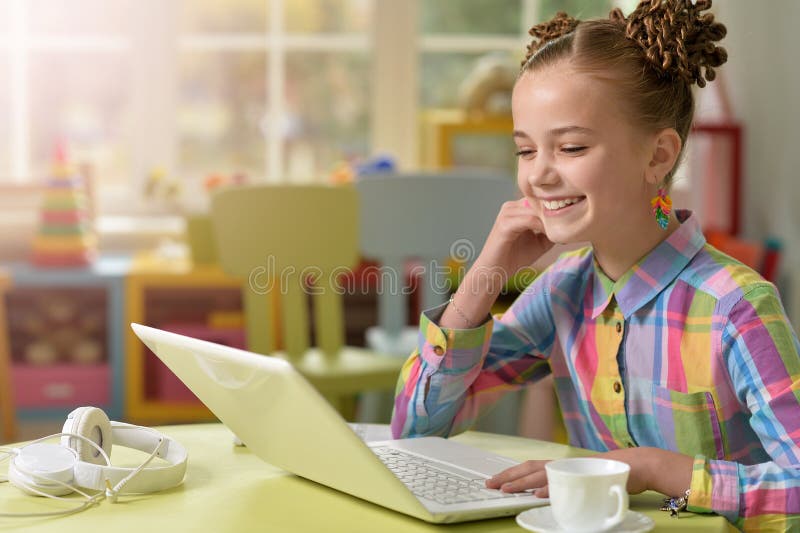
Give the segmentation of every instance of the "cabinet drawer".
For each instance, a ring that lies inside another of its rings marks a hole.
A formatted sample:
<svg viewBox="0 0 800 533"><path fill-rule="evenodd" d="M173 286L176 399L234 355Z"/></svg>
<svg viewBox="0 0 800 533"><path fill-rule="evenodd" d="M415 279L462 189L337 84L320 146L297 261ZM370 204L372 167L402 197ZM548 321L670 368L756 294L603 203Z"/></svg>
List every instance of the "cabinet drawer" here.
<svg viewBox="0 0 800 533"><path fill-rule="evenodd" d="M42 367L27 365L14 365L12 371L14 394L17 407L26 408L67 407L79 405L105 406L111 404L110 384L111 374L109 365L57 365Z"/></svg>

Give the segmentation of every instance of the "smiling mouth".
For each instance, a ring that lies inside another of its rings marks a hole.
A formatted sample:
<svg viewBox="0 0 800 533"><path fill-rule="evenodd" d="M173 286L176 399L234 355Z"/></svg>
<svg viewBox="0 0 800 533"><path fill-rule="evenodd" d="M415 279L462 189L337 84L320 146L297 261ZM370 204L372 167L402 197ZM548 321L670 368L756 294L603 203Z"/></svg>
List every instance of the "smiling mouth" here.
<svg viewBox="0 0 800 533"><path fill-rule="evenodd" d="M551 211L558 211L580 202L586 198L584 197L575 197L573 198L567 198L559 200L551 200L553 201L542 200L542 204L546 210Z"/></svg>

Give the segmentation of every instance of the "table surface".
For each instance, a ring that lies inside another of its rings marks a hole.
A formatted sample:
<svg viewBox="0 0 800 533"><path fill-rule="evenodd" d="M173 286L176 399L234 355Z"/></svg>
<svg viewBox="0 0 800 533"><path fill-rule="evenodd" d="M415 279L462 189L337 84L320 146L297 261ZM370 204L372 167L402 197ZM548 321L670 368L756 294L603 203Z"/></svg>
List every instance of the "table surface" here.
<svg viewBox="0 0 800 533"><path fill-rule="evenodd" d="M231 431L217 423L159 427L162 432L184 444L190 454L186 479L182 486L161 493L123 497L115 504L104 501L98 506L74 515L51 518L0 518L0 530L69 532L104 531L144 533L150 531L185 531L366 532L494 532L525 532L511 517L443 526L430 524L395 512L295 476L263 462L246 448L234 446ZM532 458L556 458L586 454L585 451L558 444L508 436L474 432L468 432L453 439L520 460ZM651 492L631 497L631 507L656 520L656 531L727 532L732 530L721 516L684 514L677 520L657 510L661 496ZM4 482L0 487L0 513L40 512L69 507L58 502L28 496ZM144 454L116 446L111 459L120 466L135 466L144 458ZM5 476L5 461L0 470Z"/></svg>

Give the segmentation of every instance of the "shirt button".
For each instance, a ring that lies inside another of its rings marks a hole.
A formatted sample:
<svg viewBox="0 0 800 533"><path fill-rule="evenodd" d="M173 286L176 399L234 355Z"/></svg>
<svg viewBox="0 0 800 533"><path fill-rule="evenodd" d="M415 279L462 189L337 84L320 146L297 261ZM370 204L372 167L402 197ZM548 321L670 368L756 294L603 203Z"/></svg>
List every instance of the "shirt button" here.
<svg viewBox="0 0 800 533"><path fill-rule="evenodd" d="M613 389L615 393L620 393L622 389L622 386L620 382L619 381L615 381L613 385Z"/></svg>
<svg viewBox="0 0 800 533"><path fill-rule="evenodd" d="M433 349L434 353L438 356L442 356L445 352L445 351L443 347L439 345L435 345Z"/></svg>
<svg viewBox="0 0 800 533"><path fill-rule="evenodd" d="M620 322L617 322L616 325L616 332L619 333L622 331L622 326Z"/></svg>

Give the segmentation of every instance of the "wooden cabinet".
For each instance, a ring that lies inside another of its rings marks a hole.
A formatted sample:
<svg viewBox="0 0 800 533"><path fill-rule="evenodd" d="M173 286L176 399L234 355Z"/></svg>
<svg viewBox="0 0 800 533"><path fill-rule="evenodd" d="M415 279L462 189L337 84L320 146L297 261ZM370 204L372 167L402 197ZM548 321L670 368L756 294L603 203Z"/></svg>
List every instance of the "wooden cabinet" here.
<svg viewBox="0 0 800 533"><path fill-rule="evenodd" d="M161 259L151 254L141 254L135 257L125 284L126 324L134 322L222 344L243 348L245 343L241 305L241 281L226 275L215 265L194 265L187 259ZM143 424L157 424L206 420L214 420L213 415L136 336L128 326L126 332L126 387L125 410L128 421Z"/></svg>
<svg viewBox="0 0 800 533"><path fill-rule="evenodd" d="M11 264L9 268L13 286L5 295L14 401L19 418L60 418L76 406L91 405L102 408L112 418L120 418L123 414L124 381L123 376L122 312L123 282L130 261L123 258L101 258L89 267L49 269L35 267L28 264Z"/></svg>
<svg viewBox="0 0 800 533"><path fill-rule="evenodd" d="M139 254L134 259L125 283L125 303L126 383L125 412L127 420L142 424L159 424L196 421L213 419L213 415L135 335L127 324L134 322L217 343L240 348L246 348L246 334L244 330L241 295L241 280L226 275L216 264L195 265L188 259L161 259L151 254ZM342 285L355 289L344 296L346 339L348 345L361 346L365 344L365 329L377 323L377 307L376 288L368 283L360 269L355 271L351 282Z"/></svg>

